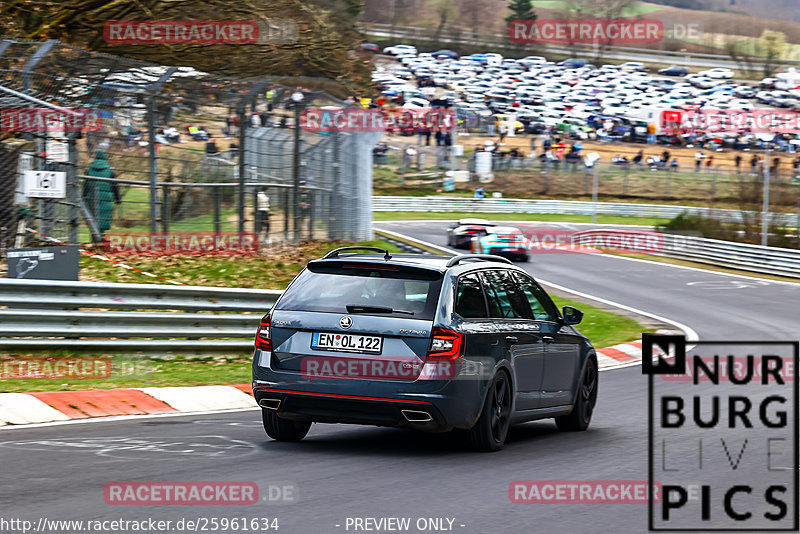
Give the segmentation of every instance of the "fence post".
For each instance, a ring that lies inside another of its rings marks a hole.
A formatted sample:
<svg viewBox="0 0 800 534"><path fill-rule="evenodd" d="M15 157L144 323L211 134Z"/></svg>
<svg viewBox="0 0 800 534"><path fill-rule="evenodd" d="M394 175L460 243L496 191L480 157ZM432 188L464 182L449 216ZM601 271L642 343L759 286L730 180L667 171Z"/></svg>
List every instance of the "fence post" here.
<svg viewBox="0 0 800 534"><path fill-rule="evenodd" d="M171 217L171 202L169 186L165 184L162 187L162 208L161 212L162 226L162 231L168 234L170 225Z"/></svg>
<svg viewBox="0 0 800 534"><path fill-rule="evenodd" d="M72 133L68 137L68 151L69 163L66 170L67 174L67 200L69 204L68 212L69 226L69 243L76 244L79 240L79 233L80 217L79 204L80 190L77 175L77 159L76 134Z"/></svg>
<svg viewBox="0 0 800 534"><path fill-rule="evenodd" d="M284 242L287 242L289 239L289 233L290 219L289 215L290 211L290 193L289 188L283 188L284 204Z"/></svg>
<svg viewBox="0 0 800 534"><path fill-rule="evenodd" d="M293 238L296 242L300 237L300 215L298 201L299 197L300 167L300 144L301 140L300 131L300 121L303 97L303 92L297 91L292 95L294 115L294 138L293 161Z"/></svg>
<svg viewBox="0 0 800 534"><path fill-rule="evenodd" d="M217 234L221 232L221 186L213 186L214 206L214 230Z"/></svg>
<svg viewBox="0 0 800 534"><path fill-rule="evenodd" d="M317 203L316 205L318 195L315 194L317 190L309 189L309 197L311 205L308 211L309 215L308 228L308 239L313 241L314 216L314 212L317 207Z"/></svg>
<svg viewBox="0 0 800 534"><path fill-rule="evenodd" d="M150 233L156 233L157 229L158 207L159 199L157 186L158 174L158 166L156 152L155 125L156 103L156 91L152 90L149 96L147 119L148 137L148 159L149 177L150 199Z"/></svg>
<svg viewBox="0 0 800 534"><path fill-rule="evenodd" d="M246 103L244 99L240 99L237 105L237 112L239 124L238 169L238 199L237 203L238 207L238 232L244 232L245 218L245 150L247 122L245 110Z"/></svg>

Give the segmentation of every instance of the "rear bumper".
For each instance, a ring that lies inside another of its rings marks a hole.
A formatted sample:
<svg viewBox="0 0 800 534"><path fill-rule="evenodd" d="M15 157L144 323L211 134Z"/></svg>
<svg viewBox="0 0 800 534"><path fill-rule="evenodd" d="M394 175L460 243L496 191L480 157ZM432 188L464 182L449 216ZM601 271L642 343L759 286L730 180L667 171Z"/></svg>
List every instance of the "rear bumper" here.
<svg viewBox="0 0 800 534"><path fill-rule="evenodd" d="M488 253L490 254L508 258L514 260L523 260L527 258L529 254L527 250L523 249L505 250L501 248L491 248Z"/></svg>
<svg viewBox="0 0 800 534"><path fill-rule="evenodd" d="M276 410L282 418L307 421L401 427L406 427L429 431L442 431L454 428L470 429L479 418L489 381L482 378L456 378L449 380L411 380L407 381L363 379L306 379L298 372L277 370L253 364L253 392L257 403L272 399L271 408L275 408L275 400L281 401ZM256 350L255 362L259 361L260 351Z"/></svg>

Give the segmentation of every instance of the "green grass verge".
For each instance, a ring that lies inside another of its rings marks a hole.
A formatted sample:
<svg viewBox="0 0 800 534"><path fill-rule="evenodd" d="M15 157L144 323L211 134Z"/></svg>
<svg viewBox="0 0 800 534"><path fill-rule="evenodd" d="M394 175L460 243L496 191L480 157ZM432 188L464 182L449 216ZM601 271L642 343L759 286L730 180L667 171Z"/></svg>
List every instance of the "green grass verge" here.
<svg viewBox="0 0 800 534"><path fill-rule="evenodd" d="M48 353L35 353L17 354L15 358L33 359L42 361L55 356L89 360L110 358L111 362L111 373L108 378L96 379L0 379L0 392L29 392L151 387L212 385L227 384L245 384L251 381L251 354L244 354L236 356L205 356L196 358L172 357L168 359L163 357L107 355L91 355L63 352L58 354Z"/></svg>
<svg viewBox="0 0 800 534"><path fill-rule="evenodd" d="M555 222L573 222L592 223L592 217L580 215L544 214L512 213L451 212L407 212L401 211L395 212L373 212L374 221L415 220L455 220L463 218L483 218L498 221L532 221ZM670 219L656 218L597 215L598 224L621 224L653 226L666 223Z"/></svg>
<svg viewBox="0 0 800 534"><path fill-rule="evenodd" d="M644 332L655 332L654 328L646 328L632 318L612 313L590 305L551 295L556 305L560 308L564 306L572 306L584 312L584 319L577 327L581 333L588 337L596 349L607 347L639 339Z"/></svg>

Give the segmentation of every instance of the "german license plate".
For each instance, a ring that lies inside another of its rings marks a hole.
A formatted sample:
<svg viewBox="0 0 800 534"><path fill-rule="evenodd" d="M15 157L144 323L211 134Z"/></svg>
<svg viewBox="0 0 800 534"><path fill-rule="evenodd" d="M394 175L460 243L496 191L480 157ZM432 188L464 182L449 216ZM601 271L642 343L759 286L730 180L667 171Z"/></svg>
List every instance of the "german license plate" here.
<svg viewBox="0 0 800 534"><path fill-rule="evenodd" d="M312 337L311 349L338 351L360 353L381 354L383 337L352 334L313 332Z"/></svg>

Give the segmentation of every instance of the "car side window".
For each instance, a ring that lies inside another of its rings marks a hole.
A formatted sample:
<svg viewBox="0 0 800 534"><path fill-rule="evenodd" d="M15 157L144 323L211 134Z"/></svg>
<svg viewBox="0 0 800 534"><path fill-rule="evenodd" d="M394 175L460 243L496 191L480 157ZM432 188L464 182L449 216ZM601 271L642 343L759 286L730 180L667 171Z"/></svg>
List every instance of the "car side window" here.
<svg viewBox="0 0 800 534"><path fill-rule="evenodd" d="M486 303L480 281L476 274L469 274L459 278L457 286L455 304L455 313L466 319L479 318L488 318Z"/></svg>
<svg viewBox="0 0 800 534"><path fill-rule="evenodd" d="M532 319L531 313L523 295L519 291L508 271L500 270L489 270L482 273L484 279L490 314L491 317L512 318L521 318Z"/></svg>
<svg viewBox="0 0 800 534"><path fill-rule="evenodd" d="M529 305L532 313L535 320L552 321L556 321L558 317L558 313L547 294L530 278L518 272L514 272L513 276Z"/></svg>

